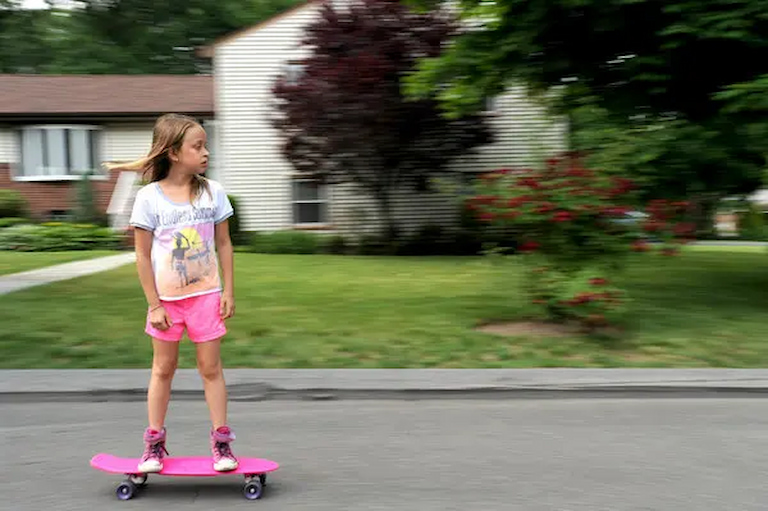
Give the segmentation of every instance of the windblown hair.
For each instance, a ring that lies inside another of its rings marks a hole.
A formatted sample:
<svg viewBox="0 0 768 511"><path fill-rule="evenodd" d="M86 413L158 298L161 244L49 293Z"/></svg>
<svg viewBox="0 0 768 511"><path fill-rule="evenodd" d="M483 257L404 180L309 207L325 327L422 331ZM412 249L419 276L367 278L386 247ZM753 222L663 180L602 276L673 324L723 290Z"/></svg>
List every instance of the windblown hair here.
<svg viewBox="0 0 768 511"><path fill-rule="evenodd" d="M201 126L193 117L171 113L159 117L155 123L153 130L152 144L149 153L144 157L132 162L108 164L108 168L116 168L141 171L145 182L149 174L149 182L157 182L167 177L171 168L170 151L180 151L185 136L189 129ZM192 182L191 199L192 203L201 193L204 188L210 196L210 190L207 180L202 176L195 174Z"/></svg>

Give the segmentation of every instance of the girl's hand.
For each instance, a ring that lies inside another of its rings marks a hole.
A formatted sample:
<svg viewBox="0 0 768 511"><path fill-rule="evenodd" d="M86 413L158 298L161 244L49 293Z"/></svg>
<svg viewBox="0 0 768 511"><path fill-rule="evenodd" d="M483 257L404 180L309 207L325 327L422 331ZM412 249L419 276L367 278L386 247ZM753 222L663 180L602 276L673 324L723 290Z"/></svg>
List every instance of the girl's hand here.
<svg viewBox="0 0 768 511"><path fill-rule="evenodd" d="M234 296L226 293L222 295L220 303L220 314L222 319L226 319L230 318L234 315L235 309L235 303Z"/></svg>
<svg viewBox="0 0 768 511"><path fill-rule="evenodd" d="M167 313L164 307L160 306L150 312L150 322L153 327L159 330L164 331L170 328L173 324L173 323L170 317Z"/></svg>

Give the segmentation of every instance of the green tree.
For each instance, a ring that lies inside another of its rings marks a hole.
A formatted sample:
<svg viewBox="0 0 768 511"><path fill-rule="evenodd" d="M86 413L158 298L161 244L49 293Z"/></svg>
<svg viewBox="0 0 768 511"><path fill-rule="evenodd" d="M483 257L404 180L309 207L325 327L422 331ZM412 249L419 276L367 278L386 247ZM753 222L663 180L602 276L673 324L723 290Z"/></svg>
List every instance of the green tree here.
<svg viewBox="0 0 768 511"><path fill-rule="evenodd" d="M751 191L758 186L768 150L768 100L768 63L763 57L768 50L768 0L535 0L461 1L461 14L471 25L442 56L422 60L419 71L410 78L407 90L418 98L437 88L449 116L479 109L485 97L501 92L512 81L527 84L534 95L555 92L551 105L556 112L572 114L576 133L582 128L592 132L585 137L609 136L613 154L625 150L636 158L647 159L643 172L656 174L644 183L652 194L697 195L706 209L721 196ZM587 122L585 108L593 109L587 116L599 116ZM608 128L616 133L594 133Z"/></svg>
<svg viewBox="0 0 768 511"><path fill-rule="evenodd" d="M8 73L123 74L150 74L154 73L187 74L210 71L209 60L198 55L196 49L234 30L259 22L297 4L302 0L188 0L183 2L168 0L82 0L72 9L54 8L46 10L21 10L19 0L0 0L0 71Z"/></svg>

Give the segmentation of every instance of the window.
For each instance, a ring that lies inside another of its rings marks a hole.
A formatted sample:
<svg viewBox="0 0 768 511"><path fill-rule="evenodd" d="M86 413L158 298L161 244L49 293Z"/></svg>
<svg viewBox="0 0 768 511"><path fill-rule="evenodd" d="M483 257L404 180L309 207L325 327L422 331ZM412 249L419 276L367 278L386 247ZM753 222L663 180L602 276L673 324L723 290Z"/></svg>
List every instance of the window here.
<svg viewBox="0 0 768 511"><path fill-rule="evenodd" d="M215 180L220 180L221 178L218 173L218 129L219 123L214 120L206 120L201 122L207 135L207 148L209 152L209 163L208 168L205 174L208 178Z"/></svg>
<svg viewBox="0 0 768 511"><path fill-rule="evenodd" d="M328 204L326 187L310 179L295 179L292 184L293 221L295 225L313 225L324 224L328 222L327 213L327 208Z"/></svg>
<svg viewBox="0 0 768 511"><path fill-rule="evenodd" d="M297 85L299 80L303 73L304 69L304 64L299 61L289 61L284 64L283 70L284 72L284 76L288 85Z"/></svg>
<svg viewBox="0 0 768 511"><path fill-rule="evenodd" d="M485 112L491 114L498 113L499 105L499 100L498 96L490 96L485 98L484 104L484 108Z"/></svg>
<svg viewBox="0 0 768 511"><path fill-rule="evenodd" d="M99 171L100 161L98 151L98 128L89 126L53 126L34 126L22 128L20 132L21 159L18 177L25 178L65 178L78 177L90 171Z"/></svg>

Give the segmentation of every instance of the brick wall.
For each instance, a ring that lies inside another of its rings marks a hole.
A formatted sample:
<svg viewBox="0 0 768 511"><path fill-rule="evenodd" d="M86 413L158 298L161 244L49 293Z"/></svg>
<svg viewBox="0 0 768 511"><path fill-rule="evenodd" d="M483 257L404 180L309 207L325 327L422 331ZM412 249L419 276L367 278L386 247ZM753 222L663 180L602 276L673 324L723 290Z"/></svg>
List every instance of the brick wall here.
<svg viewBox="0 0 768 511"><path fill-rule="evenodd" d="M9 164L0 162L0 189L12 189L17 190L27 199L31 215L37 218L47 218L48 212L56 210L65 211L77 209L77 181L25 182L13 181ZM116 170L111 172L108 180L93 180L97 206L102 213L106 211L108 205L120 171Z"/></svg>

